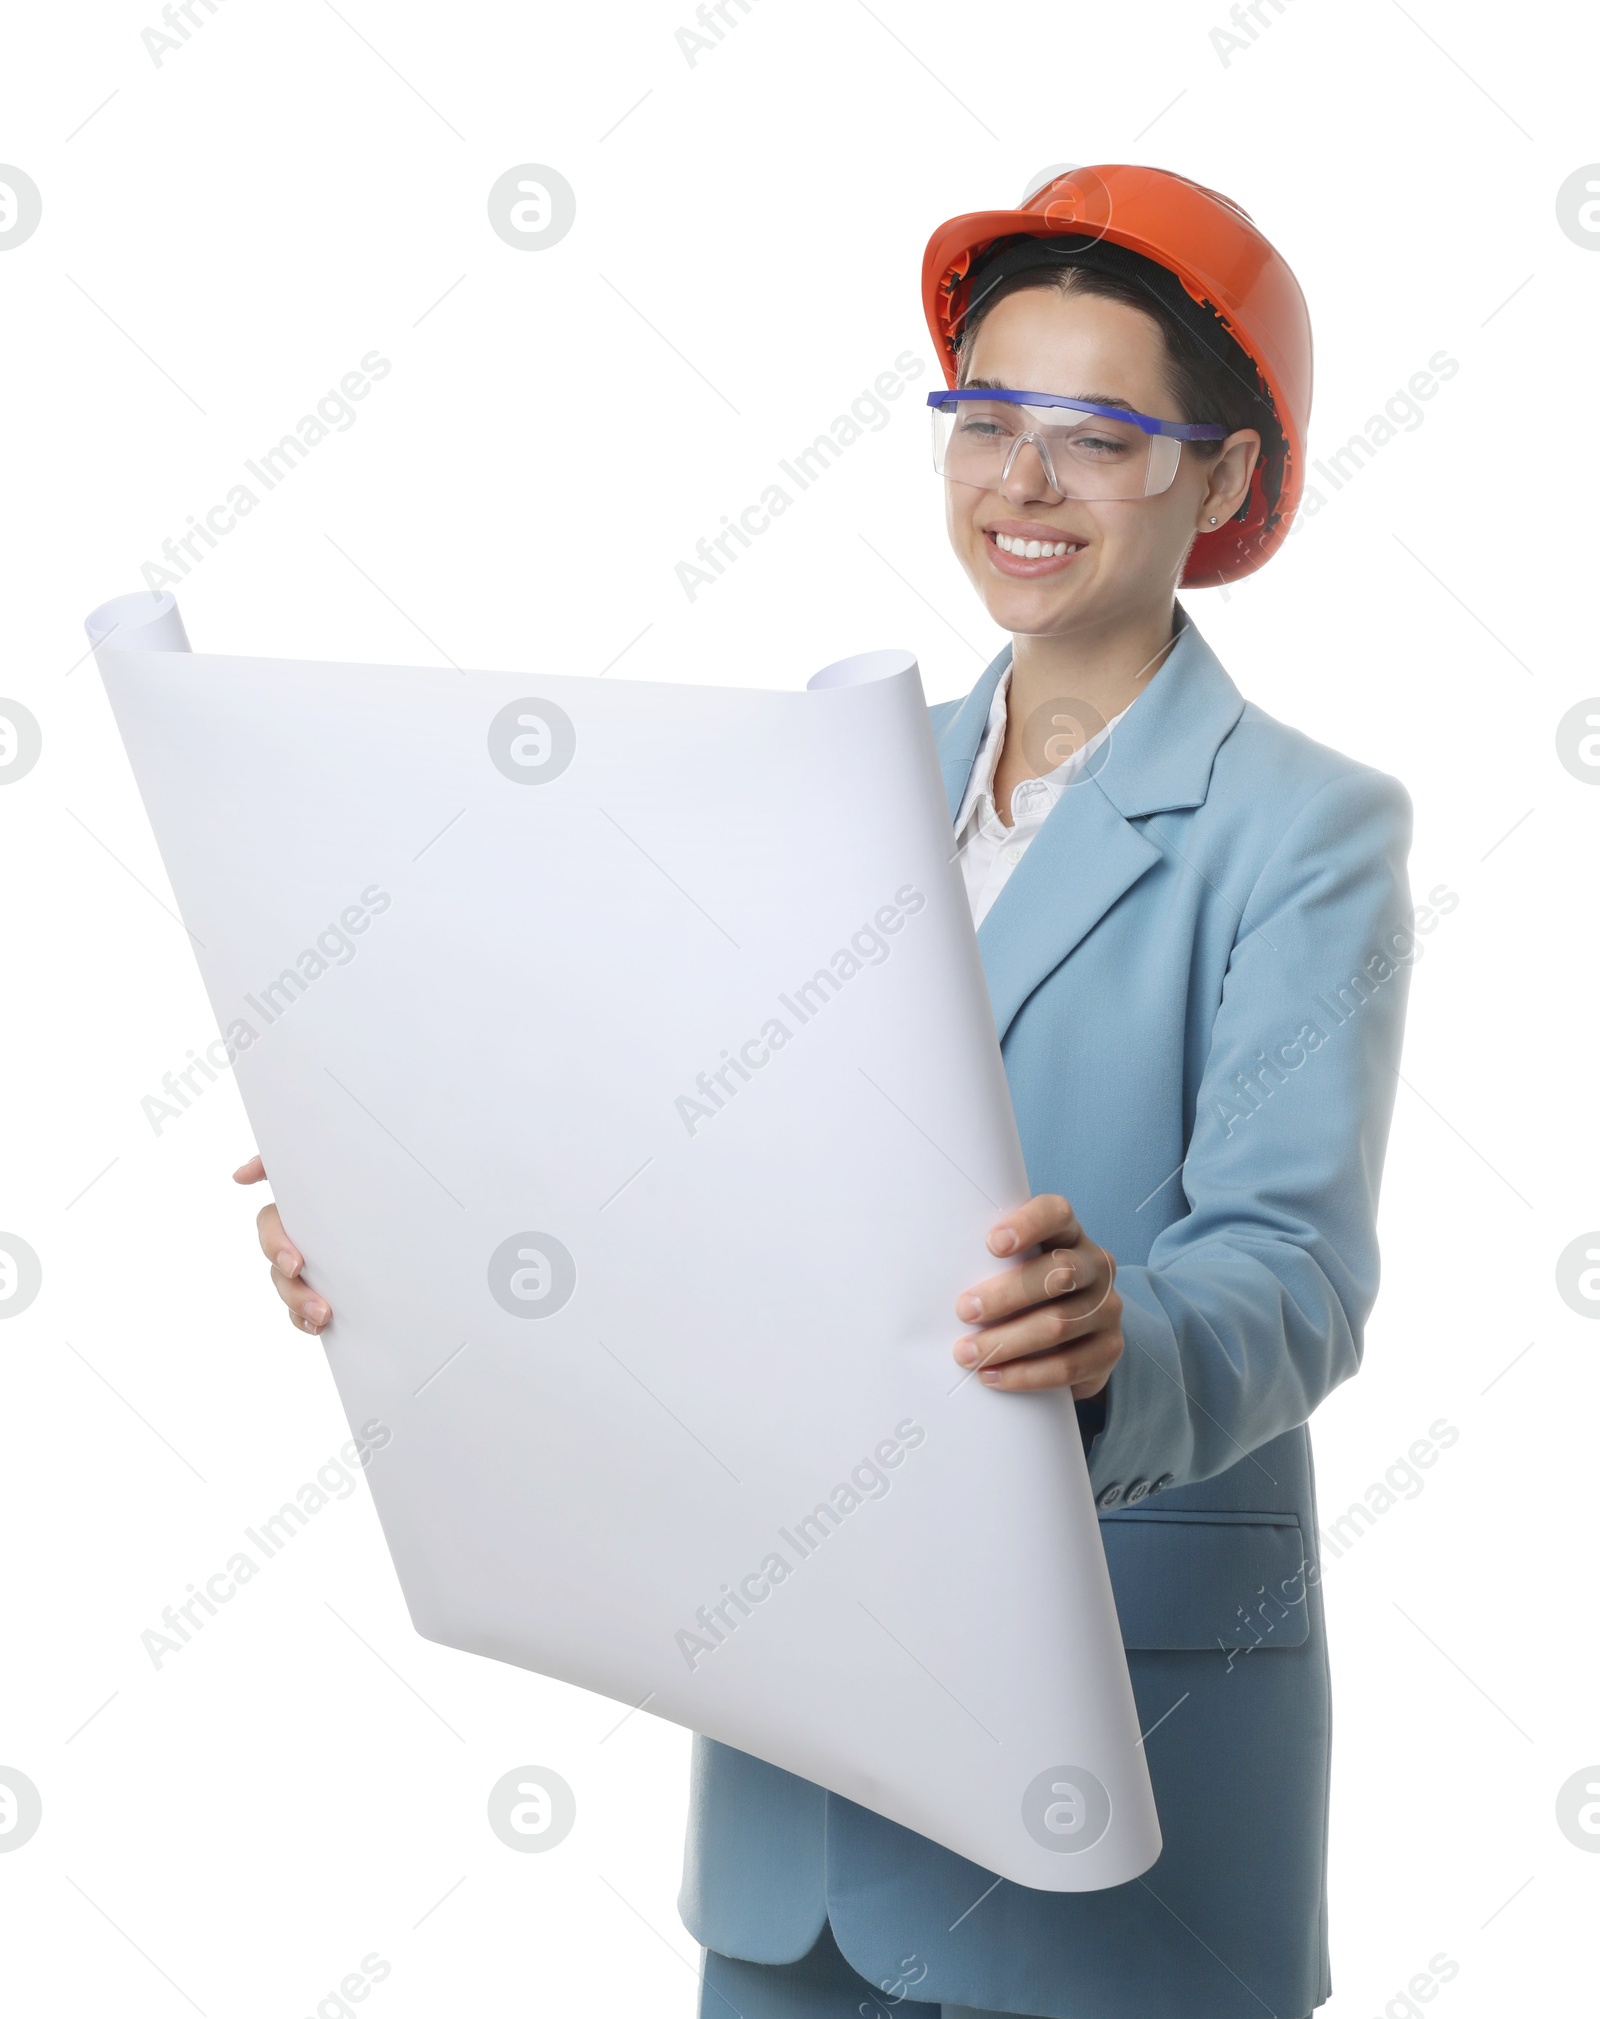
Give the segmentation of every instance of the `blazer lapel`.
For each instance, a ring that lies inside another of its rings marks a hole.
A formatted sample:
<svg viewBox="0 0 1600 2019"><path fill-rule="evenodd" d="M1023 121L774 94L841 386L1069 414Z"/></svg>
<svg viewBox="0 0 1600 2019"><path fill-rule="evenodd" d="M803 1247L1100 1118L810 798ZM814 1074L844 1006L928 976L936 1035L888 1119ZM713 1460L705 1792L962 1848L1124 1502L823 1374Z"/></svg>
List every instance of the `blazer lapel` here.
<svg viewBox="0 0 1600 2019"><path fill-rule="evenodd" d="M1068 788L1031 843L978 929L978 945L985 969L998 1038L1003 1040L1013 1018L1040 981L1066 958L1112 905L1160 858L1160 850L1117 812L1091 776Z"/></svg>
<svg viewBox="0 0 1600 2019"><path fill-rule="evenodd" d="M983 735L995 689L1010 660L1012 647L1008 643L987 667L967 697L955 709L935 738L949 803L949 817L953 822L958 814Z"/></svg>
<svg viewBox="0 0 1600 2019"><path fill-rule="evenodd" d="M1193 808L1204 803L1217 750L1243 710L1240 694L1182 606L1183 632L1158 673L1108 741L1106 762L1065 790L977 931L998 1035L1002 1040L1023 1002L1052 970L1068 957L1117 900L1162 857L1163 850L1135 821L1160 811ZM966 786L994 688L1008 656L1000 655L947 726L940 748L954 818Z"/></svg>

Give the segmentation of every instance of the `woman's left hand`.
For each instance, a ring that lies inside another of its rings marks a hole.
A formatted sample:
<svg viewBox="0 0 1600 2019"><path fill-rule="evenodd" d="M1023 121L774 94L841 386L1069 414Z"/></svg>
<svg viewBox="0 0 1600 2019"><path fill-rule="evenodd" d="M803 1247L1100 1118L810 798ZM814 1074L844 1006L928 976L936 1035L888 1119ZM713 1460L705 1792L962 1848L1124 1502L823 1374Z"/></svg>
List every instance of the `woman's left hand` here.
<svg viewBox="0 0 1600 2019"><path fill-rule="evenodd" d="M1020 1391L1068 1385L1075 1400L1094 1396L1104 1387L1123 1350L1121 1299L1114 1290L1115 1259L1086 1236L1069 1203L1058 1195L1039 1195L997 1221L988 1236L988 1247L997 1256L1015 1255L1037 1244L1043 1252L1023 1265L973 1285L956 1300L956 1315L976 1329L956 1342L953 1355L962 1366L979 1368L979 1379L992 1387Z"/></svg>

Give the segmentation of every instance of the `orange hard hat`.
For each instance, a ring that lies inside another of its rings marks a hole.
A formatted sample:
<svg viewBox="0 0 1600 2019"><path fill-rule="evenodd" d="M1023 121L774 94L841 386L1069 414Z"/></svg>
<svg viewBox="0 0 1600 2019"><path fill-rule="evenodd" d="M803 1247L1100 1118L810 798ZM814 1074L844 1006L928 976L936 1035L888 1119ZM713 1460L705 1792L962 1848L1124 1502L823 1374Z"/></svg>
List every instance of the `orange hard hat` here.
<svg viewBox="0 0 1600 2019"><path fill-rule="evenodd" d="M1258 370L1285 440L1281 471L1269 473L1266 456L1258 459L1242 516L1196 536L1181 579L1184 586L1220 586L1257 570L1285 538L1302 494L1312 387L1312 340L1307 304L1289 266L1237 203L1182 176L1141 165L1073 167L1041 185L1017 209L971 213L951 218L934 232L923 255L922 290L927 322L949 386L956 383L957 347L966 311L966 283L973 266L996 240L1020 234L1047 239L1065 234L1109 241L1155 261L1176 275L1189 296L1212 309Z"/></svg>

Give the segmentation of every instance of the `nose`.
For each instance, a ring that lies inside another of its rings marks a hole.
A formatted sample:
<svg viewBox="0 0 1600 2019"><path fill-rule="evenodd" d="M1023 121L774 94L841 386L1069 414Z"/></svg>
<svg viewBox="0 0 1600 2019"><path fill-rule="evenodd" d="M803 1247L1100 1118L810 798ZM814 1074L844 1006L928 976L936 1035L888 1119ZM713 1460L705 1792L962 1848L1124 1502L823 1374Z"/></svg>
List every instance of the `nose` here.
<svg viewBox="0 0 1600 2019"><path fill-rule="evenodd" d="M1047 498L1058 499L1064 495L1057 486L1046 446L1031 430L1017 434L1010 448L996 488L1008 500L1018 504Z"/></svg>

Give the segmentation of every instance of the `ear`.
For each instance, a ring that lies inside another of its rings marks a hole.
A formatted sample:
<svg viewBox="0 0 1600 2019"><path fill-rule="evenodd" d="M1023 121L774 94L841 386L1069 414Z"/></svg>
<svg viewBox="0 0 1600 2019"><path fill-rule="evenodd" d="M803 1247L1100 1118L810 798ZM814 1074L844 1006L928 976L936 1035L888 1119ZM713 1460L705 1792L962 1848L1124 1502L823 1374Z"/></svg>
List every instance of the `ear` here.
<svg viewBox="0 0 1600 2019"><path fill-rule="evenodd" d="M1252 477L1262 449L1262 437L1256 429L1239 429L1225 438L1211 466L1206 493L1200 508L1201 517L1197 530L1207 530L1229 518L1241 517L1247 509Z"/></svg>

